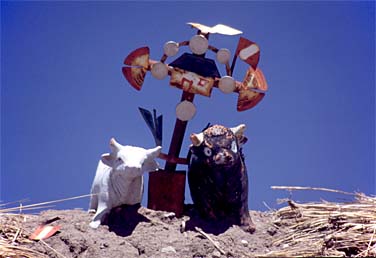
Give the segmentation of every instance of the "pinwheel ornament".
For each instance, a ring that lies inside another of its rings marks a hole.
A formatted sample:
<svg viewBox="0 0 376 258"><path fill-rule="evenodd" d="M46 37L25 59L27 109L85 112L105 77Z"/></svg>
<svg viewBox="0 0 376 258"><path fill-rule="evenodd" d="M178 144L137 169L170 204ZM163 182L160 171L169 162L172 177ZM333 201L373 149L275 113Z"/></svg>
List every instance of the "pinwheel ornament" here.
<svg viewBox="0 0 376 258"><path fill-rule="evenodd" d="M217 88L225 94L238 93L237 111L243 111L253 108L263 99L268 88L263 72L258 67L260 56L260 49L257 44L241 36L230 66L231 52L225 48L218 48L209 44L209 35L214 33L232 36L243 34L240 30L221 24L211 27L197 23L189 22L190 27L197 29L197 34L190 39L181 42L169 41L164 44L162 57L158 61L150 59L150 49L146 46L134 50L124 60L125 65L122 69L123 74L132 87L139 91L141 90L147 73L150 72L155 79L161 80L170 76L170 85L182 91L181 101L176 107L176 122L168 154L161 153L160 158L166 160L165 171L150 173L149 184L148 204L149 208L173 211L178 214L182 212L184 198L185 170L180 173L174 173L177 164L187 164L186 159L179 156L187 124L194 116L197 110L193 102L195 94L210 97L213 89ZM232 75L238 58L247 63L249 67L242 82L235 80ZM225 66L226 75L221 76L215 61L205 57L208 50L215 53L217 62ZM180 49L185 46L189 47L192 53L184 53L169 64L165 63L168 58L177 55ZM162 193L168 183L180 189L167 190L170 192ZM163 181L153 180L163 177ZM171 172L170 176L164 172ZM155 176L158 172L160 177Z"/></svg>

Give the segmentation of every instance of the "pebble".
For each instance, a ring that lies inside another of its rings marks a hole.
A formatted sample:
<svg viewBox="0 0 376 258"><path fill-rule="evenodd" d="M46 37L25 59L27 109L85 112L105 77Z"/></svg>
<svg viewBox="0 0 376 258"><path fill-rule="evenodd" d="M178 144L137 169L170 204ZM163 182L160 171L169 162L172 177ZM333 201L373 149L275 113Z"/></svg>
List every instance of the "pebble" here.
<svg viewBox="0 0 376 258"><path fill-rule="evenodd" d="M107 243L103 243L101 244L100 245L100 249L104 249L109 247L109 244Z"/></svg>
<svg viewBox="0 0 376 258"><path fill-rule="evenodd" d="M267 231L270 236L274 236L277 232L277 229L273 227L271 227L267 229Z"/></svg>
<svg viewBox="0 0 376 258"><path fill-rule="evenodd" d="M176 253L176 252L175 248L171 246L168 246L163 248L161 250L162 253Z"/></svg>
<svg viewBox="0 0 376 258"><path fill-rule="evenodd" d="M247 245L248 247L248 241L246 240L241 240L241 244L246 247Z"/></svg>
<svg viewBox="0 0 376 258"><path fill-rule="evenodd" d="M83 233L87 232L87 228L86 224L78 223L77 222L74 226L76 230L77 229L79 231L83 232Z"/></svg>
<svg viewBox="0 0 376 258"><path fill-rule="evenodd" d="M221 253L218 251L214 251L212 254L212 258L220 258L221 257Z"/></svg>
<svg viewBox="0 0 376 258"><path fill-rule="evenodd" d="M175 213L173 212L169 212L171 213L166 213L162 216L165 218L167 218L171 219L175 217Z"/></svg>
<svg viewBox="0 0 376 258"><path fill-rule="evenodd" d="M181 233L185 232L186 226L186 222L184 221L182 221L180 227L180 231Z"/></svg>

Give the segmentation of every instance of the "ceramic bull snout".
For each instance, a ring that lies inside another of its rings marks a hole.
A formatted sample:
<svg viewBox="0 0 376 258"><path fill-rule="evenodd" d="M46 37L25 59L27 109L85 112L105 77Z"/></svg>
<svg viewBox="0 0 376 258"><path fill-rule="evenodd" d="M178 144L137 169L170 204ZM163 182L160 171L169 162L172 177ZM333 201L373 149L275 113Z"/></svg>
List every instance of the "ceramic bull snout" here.
<svg viewBox="0 0 376 258"><path fill-rule="evenodd" d="M131 205L137 204L141 202L143 193L143 173L157 170L159 166L155 160L158 156L161 150L160 146L150 149L145 149L138 147L121 145L112 138L110 142L111 153L103 154L98 164L94 180L92 185L91 192L92 196L90 202L89 211L94 211L95 213L90 224L91 228L96 228L103 223L104 217L115 207L126 204Z"/></svg>
<svg viewBox="0 0 376 258"><path fill-rule="evenodd" d="M250 216L248 206L248 176L242 152L242 146L247 140L243 133L246 126L242 124L233 128L228 128L221 125L215 125L210 127L198 134L192 134L191 137L192 144L190 148L190 157L188 175L188 181L191 194L194 205L201 216L205 218L218 221L225 220L242 227L245 231L254 232L255 228Z"/></svg>

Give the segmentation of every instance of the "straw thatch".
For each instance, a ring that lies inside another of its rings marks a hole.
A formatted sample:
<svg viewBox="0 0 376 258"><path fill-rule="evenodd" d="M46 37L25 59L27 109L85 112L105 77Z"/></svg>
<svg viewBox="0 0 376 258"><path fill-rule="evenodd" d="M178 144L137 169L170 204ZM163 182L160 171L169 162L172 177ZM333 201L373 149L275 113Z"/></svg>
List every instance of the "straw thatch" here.
<svg viewBox="0 0 376 258"><path fill-rule="evenodd" d="M18 214L2 213L0 209L0 257L11 257L42 258L46 257L46 256L29 248L24 247L32 242L28 238L29 233L23 229L23 224L27 219L27 215Z"/></svg>
<svg viewBox="0 0 376 258"><path fill-rule="evenodd" d="M357 257L362 256L376 256L376 198L367 196L360 193L353 194L334 190L319 188L289 187L271 187L275 189L296 190L321 190L353 195L356 199L350 203L336 203L328 202L299 204L291 200L287 201L289 205L276 211L274 224L282 231L281 237L274 240L273 245L280 246L281 250L268 253L266 256L353 256Z"/></svg>
<svg viewBox="0 0 376 258"><path fill-rule="evenodd" d="M7 208L8 204L0 204L0 257L19 258L44 258L49 257L42 253L38 252L26 247L29 244L34 242L28 238L31 232L27 231L23 225L25 224L30 216L23 214L24 211L39 210L49 208L51 204L73 200L83 198L90 196L90 195L83 195L74 197L51 201L27 205L23 205L21 204L15 207ZM38 241L49 249L56 253L59 256L64 257L51 247L46 244L43 240Z"/></svg>
<svg viewBox="0 0 376 258"><path fill-rule="evenodd" d="M321 190L351 195L355 198L351 203L336 203L323 201L319 203L297 203L290 199L286 200L289 205L274 212L273 226L278 229L271 246L273 251L259 256L330 256L376 256L376 197L371 197L358 193L348 193L334 190L319 188L291 187L272 187L275 189L292 190ZM45 254L35 251L28 247L36 246L34 242L27 238L31 233L25 227L31 215L22 214L24 210L45 208L52 203L70 200L77 198L87 197L87 195L67 199L11 208L4 208L0 203L0 257L46 258ZM59 257L65 257L42 240L37 242L53 252ZM252 257L256 255L247 253L245 257Z"/></svg>

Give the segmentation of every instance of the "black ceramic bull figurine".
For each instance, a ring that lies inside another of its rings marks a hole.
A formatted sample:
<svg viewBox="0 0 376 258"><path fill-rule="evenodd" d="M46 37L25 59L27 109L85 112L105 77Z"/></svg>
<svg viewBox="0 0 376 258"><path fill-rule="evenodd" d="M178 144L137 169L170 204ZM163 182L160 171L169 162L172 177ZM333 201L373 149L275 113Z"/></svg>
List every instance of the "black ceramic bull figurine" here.
<svg viewBox="0 0 376 258"><path fill-rule="evenodd" d="M248 178L241 147L248 139L243 135L246 126L242 124L233 128L228 128L221 125L217 125L211 126L198 134L191 134L190 138L192 142L189 155L189 164L188 181L191 194L194 205L201 217L216 221L226 221L242 227L245 231L253 233L255 228L250 216L248 206Z"/></svg>

